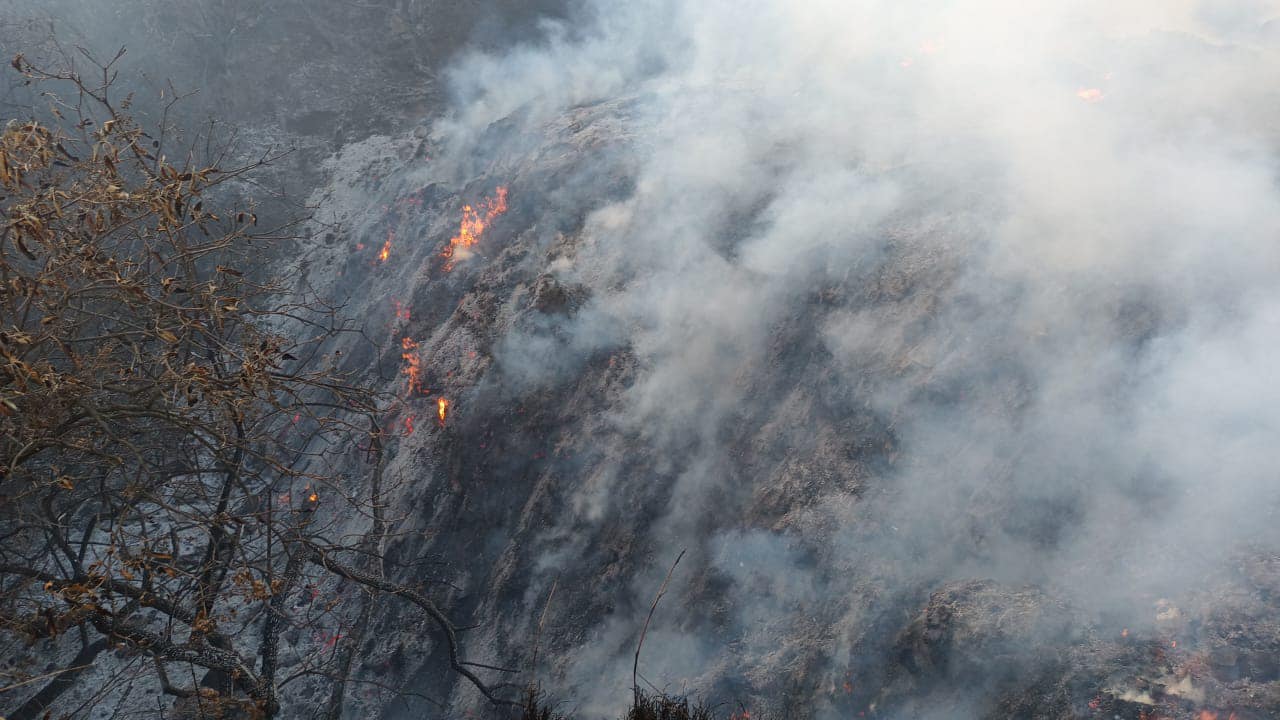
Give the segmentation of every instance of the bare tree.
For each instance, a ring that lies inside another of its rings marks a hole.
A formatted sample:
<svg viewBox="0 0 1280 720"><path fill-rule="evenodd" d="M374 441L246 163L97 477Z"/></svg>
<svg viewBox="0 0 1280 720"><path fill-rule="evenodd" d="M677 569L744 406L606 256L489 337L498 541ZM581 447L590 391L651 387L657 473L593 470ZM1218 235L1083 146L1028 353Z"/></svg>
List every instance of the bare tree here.
<svg viewBox="0 0 1280 720"><path fill-rule="evenodd" d="M114 663L134 668L130 680L152 683L194 716L273 716L281 710L281 685L304 674L332 679L328 717L339 717L354 655L376 598L392 597L415 606L429 621L452 669L496 705L514 705L476 673L500 670L462 659L454 622L428 594L388 579L383 550L389 523L384 515L386 434L378 421L387 400L342 370L332 339L351 331L335 307L285 292L289 279L267 277L253 260L292 236L293 223L261 230L255 206L237 191L272 155L226 169L227 153L190 144L173 159L163 131L151 135L128 115L131 99L112 96L116 60L101 63L84 51L56 69L40 68L19 56L11 63L24 80L46 88L48 121L11 121L0 135L0 369L0 634L15 642L52 644L66 664L49 672L40 667L9 679L0 696L11 720L39 717L112 647ZM333 604L298 614L289 601L327 577L361 588L363 604L351 638L282 672L281 637L288 629L320 627ZM364 516L367 531L349 540L329 536L335 516Z"/></svg>

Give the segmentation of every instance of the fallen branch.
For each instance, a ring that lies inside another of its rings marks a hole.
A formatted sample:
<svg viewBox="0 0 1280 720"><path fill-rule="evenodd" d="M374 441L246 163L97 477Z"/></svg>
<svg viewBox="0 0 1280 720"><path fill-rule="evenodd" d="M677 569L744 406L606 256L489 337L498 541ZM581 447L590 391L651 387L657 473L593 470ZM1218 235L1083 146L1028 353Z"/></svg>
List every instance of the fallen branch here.
<svg viewBox="0 0 1280 720"><path fill-rule="evenodd" d="M465 678L493 705L518 707L521 703L497 697L489 687L473 673L459 657L456 628L444 613L430 599L410 588L378 577L346 565L329 557L317 549L312 548L309 560L313 563L339 576L385 593L405 598L425 611L441 631L445 638L452 670Z"/></svg>

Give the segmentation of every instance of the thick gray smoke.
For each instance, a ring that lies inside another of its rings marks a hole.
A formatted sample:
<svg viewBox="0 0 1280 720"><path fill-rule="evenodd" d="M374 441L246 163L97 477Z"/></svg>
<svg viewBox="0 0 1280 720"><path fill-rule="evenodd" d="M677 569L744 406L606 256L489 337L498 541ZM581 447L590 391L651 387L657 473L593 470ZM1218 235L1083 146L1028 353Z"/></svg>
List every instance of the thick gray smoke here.
<svg viewBox="0 0 1280 720"><path fill-rule="evenodd" d="M657 686L680 691L730 677L745 697L772 677L804 670L791 644L817 648L820 685L837 684L855 660L877 601L951 579L979 577L1052 588L1078 607L1140 626L1158 598L1204 585L1247 543L1275 543L1275 451L1280 402L1274 359L1280 347L1280 197L1276 176L1280 98L1280 2L913 2L653 0L590 4L583 21L536 46L471 57L454 72L457 112L438 127L438 136L467 149L491 123L515 114L533 127L578 106L623 97L633 104L635 192L592 213L576 255L556 268L560 281L590 288L590 304L569 327L574 352L625 347L640 364L636 380L608 421L652 451L654 474L675 478L665 508L650 525L651 569L634 580L632 593L646 603L680 547L695 554L650 637L643 672ZM587 711L614 712L628 682L636 614L620 613L582 643L566 671ZM730 583L734 616L721 634L688 632L690 580L702 573ZM870 426L881 429L883 462L866 477L825 478L835 447ZM499 362L530 384L574 369L511 337ZM609 501L618 488L602 477L584 485L571 510L582 520L606 526L623 509ZM818 494L784 512L760 512L770 494L805 494L805 477L817 477ZM970 717L977 710L956 704L943 717ZM742 453L763 457L754 476ZM739 427L758 424L744 447Z"/></svg>

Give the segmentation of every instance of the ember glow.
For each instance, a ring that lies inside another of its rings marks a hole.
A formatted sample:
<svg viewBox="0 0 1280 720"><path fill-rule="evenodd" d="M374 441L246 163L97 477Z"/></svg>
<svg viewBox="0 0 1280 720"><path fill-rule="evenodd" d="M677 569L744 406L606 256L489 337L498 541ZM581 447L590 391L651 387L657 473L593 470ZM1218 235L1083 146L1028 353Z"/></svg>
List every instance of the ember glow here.
<svg viewBox="0 0 1280 720"><path fill-rule="evenodd" d="M410 396L422 390L421 379L421 361L417 353L418 343L408 336L401 340L402 352L402 358L406 363L401 372L407 377L407 385L406 394Z"/></svg>
<svg viewBox="0 0 1280 720"><path fill-rule="evenodd" d="M450 402L444 398L439 398L437 402L437 411L438 421L441 427L444 427L448 414Z"/></svg>
<svg viewBox="0 0 1280 720"><path fill-rule="evenodd" d="M444 249L442 255L446 260L445 271L451 270L456 260L465 258L468 254L468 249L478 243L486 229L495 218L507 211L507 187L499 186L494 197L485 199L475 207L469 205L463 206L463 215L458 234L451 239L449 246Z"/></svg>

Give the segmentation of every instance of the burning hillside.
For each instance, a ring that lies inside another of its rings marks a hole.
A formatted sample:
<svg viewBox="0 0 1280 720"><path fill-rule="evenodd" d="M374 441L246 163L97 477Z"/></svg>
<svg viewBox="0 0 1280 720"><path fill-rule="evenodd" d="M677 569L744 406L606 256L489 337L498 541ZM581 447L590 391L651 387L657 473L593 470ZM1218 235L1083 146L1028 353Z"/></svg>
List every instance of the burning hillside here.
<svg viewBox="0 0 1280 720"><path fill-rule="evenodd" d="M767 71L754 61L729 73L728 8L690 5L675 12L705 54L678 62L652 82L639 68L603 100L525 73L539 53L474 59L459 83L467 104L441 126L443 145L426 173L455 182L464 203L460 227L442 212L418 236L444 239L447 270L484 236L484 257L414 288L414 314L435 312L424 360L467 405L426 461L402 460L430 479L417 489L437 517L488 529L481 563L471 542L444 539L411 546L471 565L461 606L491 621L468 641L517 665L540 632L539 679L605 714L628 692L630 647L665 560L684 547L691 551L651 632L643 674L652 687L723 697L750 712L825 717L1266 717L1275 710L1275 674L1257 660L1278 649L1271 624L1245 620L1269 605L1271 574L1238 572L1275 556L1260 435L1228 419L1270 417L1263 405L1218 380L1249 377L1273 327L1265 272L1280 208L1263 165L1230 149L1247 137L1271 154L1262 114L1223 112L1223 96L1242 108L1262 108L1275 91L1235 81L1195 110L1222 133L1206 146L1199 124L1148 113L1153 98L1180 89L1184 76L1136 83L1154 57L1209 75L1230 67L1202 36L1121 19L1123 36L1095 37L1068 16L1034 17L993 2L925 42L879 15L853 38L834 39L848 14L823 5L739 22L737 34L773 51ZM587 40L545 51L570 66L643 44L651 7L604 28L610 51ZM1073 38L1010 63L989 35L1008 22ZM1202 244L1219 233L1267 260L1253 269ZM1125 72L1061 73L1062 63L1087 56ZM1271 52L1240 35L1234 53L1270 63ZM1227 210L1211 176L1248 201ZM1221 617L1241 617L1250 638L1224 630ZM377 203L406 191L389 178ZM919 124L893 129L889 117L916 117ZM981 93L962 80L984 69Z"/></svg>
<svg viewBox="0 0 1280 720"><path fill-rule="evenodd" d="M344 717L471 717L498 711L456 660L495 688L540 686L582 717L618 716L639 691L713 699L735 718L1254 720L1280 715L1280 541L1271 457L1280 396L1270 368L1280 334L1277 91L1264 71L1280 63L1276 24L1265 3L1230 13L1204 3L1016 3L991 0L965 5L765 1L759 4L681 1L598 4L542 42L467 55L453 68L450 110L427 129L349 143L328 164L314 239L337 227L353 241L305 244L298 287L326 296L359 321L360 338L327 347L334 365L387 391L374 426L346 460L345 477L374 471L389 485L377 512L334 519L334 536L360 537L379 526L386 573L459 619L456 646L421 628L420 607L360 606L340 578L317 586L331 634L288 639L281 656L321 652L364 618L368 628L350 665L367 686L349 696ZM302 670L288 692L297 709L329 691L325 679Z"/></svg>

